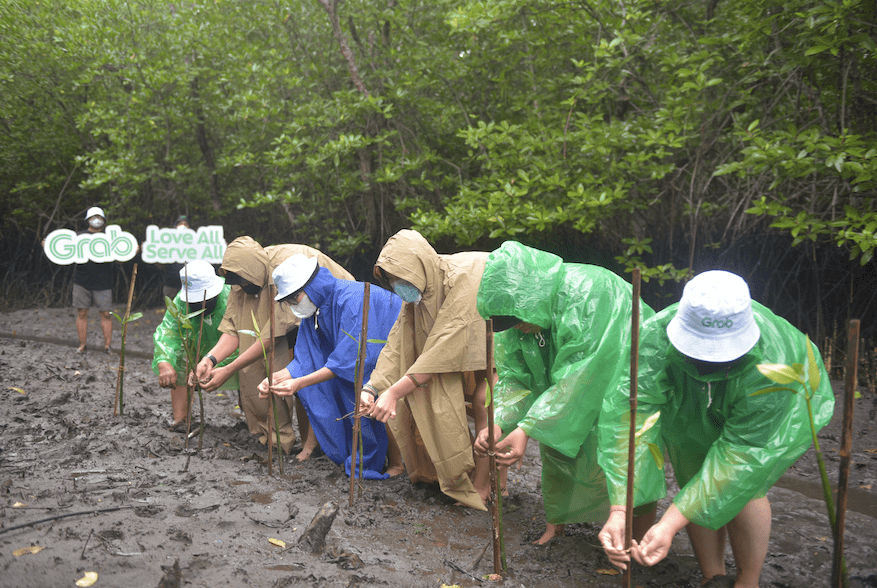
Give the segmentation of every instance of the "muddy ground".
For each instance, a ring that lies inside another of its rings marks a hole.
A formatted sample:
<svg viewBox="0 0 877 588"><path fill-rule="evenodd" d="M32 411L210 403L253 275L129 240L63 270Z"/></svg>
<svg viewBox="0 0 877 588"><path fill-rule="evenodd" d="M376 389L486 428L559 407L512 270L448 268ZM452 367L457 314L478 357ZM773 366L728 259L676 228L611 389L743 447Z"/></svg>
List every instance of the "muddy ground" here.
<svg viewBox="0 0 877 588"><path fill-rule="evenodd" d="M0 314L0 586L71 586L89 570L100 574L96 586L439 586L443 584L515 586L618 586L620 577L604 574L610 567L597 543L598 524L572 525L565 536L542 548L529 544L543 531L538 450L532 442L522 470L511 472L505 511L505 538L509 568L504 580L492 583L483 579L492 569L488 514L455 506L432 486L413 485L403 476L386 481L366 481L354 507L348 507L348 481L341 469L322 456L301 464L288 457L283 475L267 476L266 451L247 434L233 394L206 397L207 425L200 454L183 450L183 434L168 431L169 397L150 370L151 332L162 316L160 309L144 309L145 317L129 326L124 416L112 416L118 355L94 351L77 355L72 309L42 308ZM761 586L828 586L832 543L812 450L770 491L774 526ZM854 586L877 586L877 451L877 398L867 392L857 401L850 506L847 516L846 555ZM642 586L697 586L701 579L686 538L679 535L667 560L652 569L636 568L633 582ZM330 500L340 507L322 553L314 555L296 543L316 512ZM820 436L832 477L837 479L840 409ZM63 518L6 532L8 528L48 517L110 508L120 509ZM92 348L101 348L96 313L91 312L89 340ZM31 545L43 550L16 556L13 552ZM112 347L118 349L121 337L117 326ZM286 548L270 543L269 538L284 540Z"/></svg>

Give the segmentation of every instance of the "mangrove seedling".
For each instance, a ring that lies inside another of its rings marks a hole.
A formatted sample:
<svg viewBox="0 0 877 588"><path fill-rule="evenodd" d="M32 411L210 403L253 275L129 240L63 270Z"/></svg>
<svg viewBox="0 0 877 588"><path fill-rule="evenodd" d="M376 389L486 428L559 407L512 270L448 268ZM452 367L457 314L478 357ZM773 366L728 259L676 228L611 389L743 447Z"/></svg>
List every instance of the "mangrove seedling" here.
<svg viewBox="0 0 877 588"><path fill-rule="evenodd" d="M759 372L777 385L761 389L751 394L753 396L784 391L799 394L799 389L787 385L795 383L799 384L803 390L803 397L805 401L809 420L812 441L822 482L823 496L825 502L833 537L836 543L836 515L832 498L832 492L817 434L814 419L812 405L812 399L821 382L821 375L811 339L807 336L806 344L807 365L796 363L791 365L767 363L756 365ZM841 562L841 571L844 586L847 586L847 573L845 561Z"/></svg>
<svg viewBox="0 0 877 588"><path fill-rule="evenodd" d="M144 316L139 312L132 315L130 312L132 302L134 286L137 274L137 264L135 263L133 267L125 314L122 316L115 312L110 313L121 323L121 335L120 358L117 377L116 390L114 406L114 415L123 415L124 405L123 388L125 365L126 341L127 327L128 323L135 321Z"/></svg>

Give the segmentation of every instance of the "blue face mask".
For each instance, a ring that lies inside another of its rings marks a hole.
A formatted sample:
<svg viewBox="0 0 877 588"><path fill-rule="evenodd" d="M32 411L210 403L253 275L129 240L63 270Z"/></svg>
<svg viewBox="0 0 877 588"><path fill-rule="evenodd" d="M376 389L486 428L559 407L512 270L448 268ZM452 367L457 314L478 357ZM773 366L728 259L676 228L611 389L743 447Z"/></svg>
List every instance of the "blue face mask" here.
<svg viewBox="0 0 877 588"><path fill-rule="evenodd" d="M400 280L392 284L393 290L403 301L411 303L419 303L422 298L421 292L412 284L406 281Z"/></svg>

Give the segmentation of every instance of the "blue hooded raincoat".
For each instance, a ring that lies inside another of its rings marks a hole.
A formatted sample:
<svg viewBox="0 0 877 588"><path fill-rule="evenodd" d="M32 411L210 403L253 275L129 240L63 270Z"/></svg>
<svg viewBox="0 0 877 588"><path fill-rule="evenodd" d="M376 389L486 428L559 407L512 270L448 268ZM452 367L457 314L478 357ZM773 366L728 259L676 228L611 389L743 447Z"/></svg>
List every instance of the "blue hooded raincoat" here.
<svg viewBox="0 0 877 588"><path fill-rule="evenodd" d="M296 393L305 408L321 448L328 457L338 464L344 463L346 473L350 475L350 453L352 445L352 418L337 419L353 411L355 399L353 387L362 317L363 283L336 279L327 269L320 267L314 278L304 287L304 291L318 309L314 315L301 321L294 351L294 358L287 368L292 377L299 378L326 366L336 377L325 382L303 388ZM368 380L389 333L399 313L402 302L396 295L381 288L371 288L370 298L364 381ZM387 477L383 472L388 442L385 426L380 422L363 418L361 422L364 466L363 477L370 479L383 479Z"/></svg>

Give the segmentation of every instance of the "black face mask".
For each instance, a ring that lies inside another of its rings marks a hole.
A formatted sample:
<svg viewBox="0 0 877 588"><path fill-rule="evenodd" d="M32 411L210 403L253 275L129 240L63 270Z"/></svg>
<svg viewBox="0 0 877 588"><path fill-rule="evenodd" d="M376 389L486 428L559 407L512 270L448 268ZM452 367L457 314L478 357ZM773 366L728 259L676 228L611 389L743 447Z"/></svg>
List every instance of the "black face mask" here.
<svg viewBox="0 0 877 588"><path fill-rule="evenodd" d="M244 292L249 295L254 296L260 293L262 289L260 286L245 281L245 282L241 284L241 287Z"/></svg>
<svg viewBox="0 0 877 588"><path fill-rule="evenodd" d="M218 296L210 299L206 300L204 307L205 308L204 315L208 316L212 315L216 308L218 300Z"/></svg>

